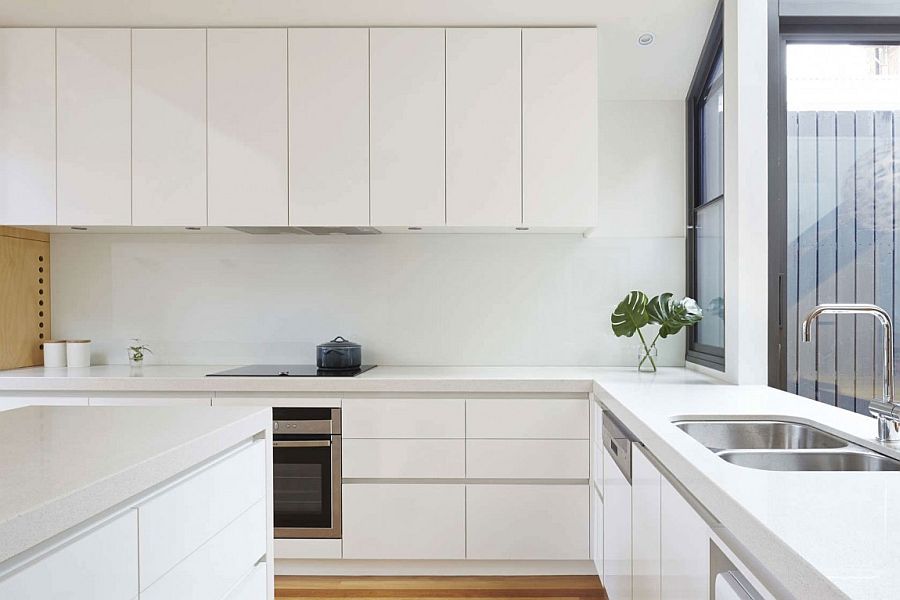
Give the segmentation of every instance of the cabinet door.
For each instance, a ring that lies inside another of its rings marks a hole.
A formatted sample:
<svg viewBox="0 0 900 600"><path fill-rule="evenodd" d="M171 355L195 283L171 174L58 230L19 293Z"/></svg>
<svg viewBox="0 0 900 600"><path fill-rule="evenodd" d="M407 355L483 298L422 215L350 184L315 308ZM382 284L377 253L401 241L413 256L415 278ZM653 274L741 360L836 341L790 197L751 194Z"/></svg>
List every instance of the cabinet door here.
<svg viewBox="0 0 900 600"><path fill-rule="evenodd" d="M289 30L290 224L301 226L369 226L369 132L368 29L352 28L307 28Z"/></svg>
<svg viewBox="0 0 900 600"><path fill-rule="evenodd" d="M287 98L287 29L208 29L208 112L209 226L284 226L288 225Z"/></svg>
<svg viewBox="0 0 900 600"><path fill-rule="evenodd" d="M207 224L206 185L206 31L202 29L134 29L132 35L132 137L132 204L134 225L159 226L201 226Z"/></svg>
<svg viewBox="0 0 900 600"><path fill-rule="evenodd" d="M525 226L590 227L596 225L598 209L598 176L597 31L591 28L571 29L540 28L523 30L522 58L523 62L522 96L523 102L523 211Z"/></svg>
<svg viewBox="0 0 900 600"><path fill-rule="evenodd" d="M466 448L464 440L427 439L350 439L344 438L342 442L342 475L345 480L355 478L413 478L435 479L446 478L466 478Z"/></svg>
<svg viewBox="0 0 900 600"><path fill-rule="evenodd" d="M603 500L604 521L603 536L603 582L610 600L631 600L632 595L632 487L604 447L603 458L604 463Z"/></svg>
<svg viewBox="0 0 900 600"><path fill-rule="evenodd" d="M371 200L373 226L421 226L442 225L445 221L445 139L444 30L436 28L386 28L370 30Z"/></svg>
<svg viewBox="0 0 900 600"><path fill-rule="evenodd" d="M448 29L446 43L446 82L447 224L461 226L514 226L520 224L522 219L521 110L521 30L513 28L480 28L476 29Z"/></svg>
<svg viewBox="0 0 900 600"><path fill-rule="evenodd" d="M707 524L671 484L667 480L663 480L661 486L661 548L660 552L661 570L661 585L667 600L691 600L708 597L709 577L710 538Z"/></svg>
<svg viewBox="0 0 900 600"><path fill-rule="evenodd" d="M532 560L588 560L590 556L589 543L590 512L589 505L590 501L588 485L468 485L466 491L467 559Z"/></svg>
<svg viewBox="0 0 900 600"><path fill-rule="evenodd" d="M585 399L557 399L510 398L506 399L466 399L466 436L470 438L493 439L589 439L589 401Z"/></svg>
<svg viewBox="0 0 900 600"><path fill-rule="evenodd" d="M591 487L591 497L592 501L591 510L591 557L595 567L597 574L602 581L604 577L603 568L603 500L600 494L597 486L592 484Z"/></svg>
<svg viewBox="0 0 900 600"><path fill-rule="evenodd" d="M127 29L60 29L57 33L57 173L58 179L57 202L58 224L63 225L131 225L131 31Z"/></svg>
<svg viewBox="0 0 900 600"><path fill-rule="evenodd" d="M661 474L646 456L644 448L635 443L633 455L632 472L633 476L632 495L632 522L633 596L634 600L661 600L660 575L660 526Z"/></svg>
<svg viewBox="0 0 900 600"><path fill-rule="evenodd" d="M404 399L384 398L348 398L343 400L342 409L342 430L344 439L357 438L464 438L466 433L466 401L462 399L446 398L408 398Z"/></svg>
<svg viewBox="0 0 900 600"><path fill-rule="evenodd" d="M465 486L453 484L345 484L342 488L343 558L365 559L465 559L466 539Z"/></svg>
<svg viewBox="0 0 900 600"><path fill-rule="evenodd" d="M0 53L3 57L3 66L0 70L0 136L0 225L56 225L55 156L56 146L55 29L16 29L0 29Z"/></svg>

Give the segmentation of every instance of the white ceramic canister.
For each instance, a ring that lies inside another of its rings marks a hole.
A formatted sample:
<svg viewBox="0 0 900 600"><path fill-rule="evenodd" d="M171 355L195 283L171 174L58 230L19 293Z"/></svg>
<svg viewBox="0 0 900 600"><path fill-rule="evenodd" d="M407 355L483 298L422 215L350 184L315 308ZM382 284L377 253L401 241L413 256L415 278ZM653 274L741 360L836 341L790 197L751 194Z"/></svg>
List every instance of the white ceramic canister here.
<svg viewBox="0 0 900 600"><path fill-rule="evenodd" d="M66 345L66 358L68 367L89 367L91 363L90 358L90 340L67 340Z"/></svg>
<svg viewBox="0 0 900 600"><path fill-rule="evenodd" d="M51 340L43 343L44 363L44 367L54 368L67 366L67 344L66 340Z"/></svg>

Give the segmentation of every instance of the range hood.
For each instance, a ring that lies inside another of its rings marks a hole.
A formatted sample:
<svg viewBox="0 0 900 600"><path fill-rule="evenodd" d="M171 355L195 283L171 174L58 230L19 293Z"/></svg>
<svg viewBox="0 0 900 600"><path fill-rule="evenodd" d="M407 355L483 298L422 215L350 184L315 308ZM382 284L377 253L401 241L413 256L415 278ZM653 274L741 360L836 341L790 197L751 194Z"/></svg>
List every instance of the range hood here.
<svg viewBox="0 0 900 600"><path fill-rule="evenodd" d="M229 229L252 235L268 235L283 234L306 235L374 235L383 233L379 230L372 227L229 227Z"/></svg>

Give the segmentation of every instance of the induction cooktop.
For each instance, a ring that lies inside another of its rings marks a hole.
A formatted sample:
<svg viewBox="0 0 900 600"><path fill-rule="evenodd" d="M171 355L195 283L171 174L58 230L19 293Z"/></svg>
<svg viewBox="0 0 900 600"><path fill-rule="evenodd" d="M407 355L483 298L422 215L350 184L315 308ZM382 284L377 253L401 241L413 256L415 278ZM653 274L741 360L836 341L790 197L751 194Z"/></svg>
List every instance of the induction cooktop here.
<svg viewBox="0 0 900 600"><path fill-rule="evenodd" d="M320 369L315 365L266 365L250 365L209 374L206 376L227 377L353 377L376 367L376 365L363 365L357 369L349 370L332 370Z"/></svg>

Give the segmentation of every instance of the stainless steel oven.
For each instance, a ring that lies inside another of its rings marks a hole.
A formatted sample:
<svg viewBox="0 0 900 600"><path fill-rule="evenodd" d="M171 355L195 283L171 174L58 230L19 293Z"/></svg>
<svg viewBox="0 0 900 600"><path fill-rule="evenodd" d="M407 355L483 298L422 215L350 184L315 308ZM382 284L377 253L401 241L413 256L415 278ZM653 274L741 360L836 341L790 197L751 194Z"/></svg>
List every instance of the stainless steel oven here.
<svg viewBox="0 0 900 600"><path fill-rule="evenodd" d="M276 538L341 538L341 428L340 409L324 408L277 408L273 409L273 445L274 533Z"/></svg>

